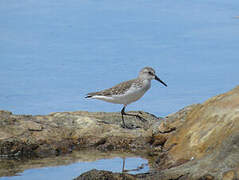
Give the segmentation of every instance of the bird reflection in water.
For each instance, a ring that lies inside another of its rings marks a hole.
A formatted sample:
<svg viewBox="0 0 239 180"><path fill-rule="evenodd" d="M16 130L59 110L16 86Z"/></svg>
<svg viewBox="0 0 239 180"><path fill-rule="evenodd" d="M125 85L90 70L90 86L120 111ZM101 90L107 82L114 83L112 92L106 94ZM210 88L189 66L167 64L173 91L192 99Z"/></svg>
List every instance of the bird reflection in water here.
<svg viewBox="0 0 239 180"><path fill-rule="evenodd" d="M122 173L135 172L139 171L143 169L147 166L148 166L148 163L143 163L136 168L132 169L125 169L125 166L126 162L125 164L126 158L122 158L123 162L122 171Z"/></svg>

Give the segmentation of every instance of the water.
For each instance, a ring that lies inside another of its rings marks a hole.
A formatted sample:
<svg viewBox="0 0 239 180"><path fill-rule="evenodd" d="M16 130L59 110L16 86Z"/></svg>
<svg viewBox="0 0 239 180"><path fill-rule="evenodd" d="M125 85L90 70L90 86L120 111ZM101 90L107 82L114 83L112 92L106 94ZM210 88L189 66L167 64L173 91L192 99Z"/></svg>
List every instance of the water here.
<svg viewBox="0 0 239 180"><path fill-rule="evenodd" d="M46 114L57 111L74 111L78 110L97 111L120 111L122 105L111 105L104 102L84 100L84 95L89 92L110 87L121 81L135 78L142 67L151 66L155 68L160 78L168 84L168 89L154 81L151 90L139 101L129 106L127 110L142 110L163 116L176 111L189 104L202 102L210 97L229 90L238 85L238 62L239 22L238 13L239 1L235 0L228 1L220 0L189 1L185 0L178 1L168 0L133 0L129 1L125 0L120 1L104 0L100 1L92 0L73 0L69 1L49 0L36 1L2 0L0 4L0 68L0 109L10 110L18 114Z"/></svg>
<svg viewBox="0 0 239 180"><path fill-rule="evenodd" d="M239 63L238 59L239 25L238 0L205 0L201 1L193 0L183 0L179 1L169 0L122 0L118 1L106 0L72 0L68 1L58 0L43 0L39 1L31 0L0 0L0 7L0 103L0 109L9 110L18 114L47 114L51 112L84 110L89 111L120 111L122 105L114 105L95 100L84 100L85 93L110 87L121 81L135 78L142 67L151 65L157 72L159 77L168 84L168 88L163 87L159 82L153 82L152 87L141 100L127 107L127 110L143 110L159 116L165 116L193 103L200 103L213 96L231 89L238 85L239 73L238 69ZM34 172L36 173L50 169L46 174L52 173L61 167L25 171L26 176ZM62 172L57 170L55 176ZM79 165L73 164L74 169Z"/></svg>
<svg viewBox="0 0 239 180"><path fill-rule="evenodd" d="M144 173L149 171L148 160L139 156L131 154L123 153L105 153L94 151L82 151L80 152L75 152L69 155L62 156L42 159L38 159L26 161L2 160L1 163L9 165L4 168L3 169L1 165L0 176L6 176L4 177L0 177L0 180L29 180L33 179L37 180L54 179L65 180L69 180L77 177L81 174L92 169L105 170L116 172L122 172L122 170L126 171L131 174Z"/></svg>
<svg viewBox="0 0 239 180"><path fill-rule="evenodd" d="M122 172L121 169L123 165L123 159L121 158L114 158L112 159L106 159L100 160L93 162L80 162L64 166L48 167L39 168L26 170L22 173L20 173L16 176L6 177L0 177L1 180L32 180L33 178L36 180L54 179L65 180L72 179L77 177L81 174L90 170L95 169L102 170L106 170L114 172ZM147 160L140 158L134 157L136 158L127 158L126 161L126 169L137 169L137 164L147 164ZM149 169L147 165L145 168L139 171L132 171L126 172L132 174L148 172Z"/></svg>

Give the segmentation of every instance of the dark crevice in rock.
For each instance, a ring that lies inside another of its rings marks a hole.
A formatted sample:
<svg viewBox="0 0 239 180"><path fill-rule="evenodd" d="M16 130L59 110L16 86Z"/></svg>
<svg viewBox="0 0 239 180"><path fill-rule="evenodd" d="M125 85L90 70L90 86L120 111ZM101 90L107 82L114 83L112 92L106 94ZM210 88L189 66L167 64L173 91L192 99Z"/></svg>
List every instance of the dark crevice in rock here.
<svg viewBox="0 0 239 180"><path fill-rule="evenodd" d="M170 145L167 149L163 149L162 152L166 152L170 151L173 147L177 145L177 143L174 143Z"/></svg>
<svg viewBox="0 0 239 180"><path fill-rule="evenodd" d="M163 131L159 131L159 133L163 134L170 133L176 130L176 127L173 127L168 130Z"/></svg>

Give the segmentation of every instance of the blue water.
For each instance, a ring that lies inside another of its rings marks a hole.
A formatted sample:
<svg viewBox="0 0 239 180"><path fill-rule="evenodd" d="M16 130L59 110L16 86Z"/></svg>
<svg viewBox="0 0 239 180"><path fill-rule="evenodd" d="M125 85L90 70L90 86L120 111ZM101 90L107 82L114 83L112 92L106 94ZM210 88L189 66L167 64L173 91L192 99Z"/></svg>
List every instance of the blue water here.
<svg viewBox="0 0 239 180"><path fill-rule="evenodd" d="M189 104L202 102L210 97L229 90L239 84L238 80L239 74L238 68L239 64L238 56L239 28L239 0L233 0L228 1L222 0L182 0L178 1L172 0L122 0L118 1L112 0L72 0L68 1L60 0L43 0L39 1L31 0L0 0L0 7L0 103L0 109L9 110L19 114L47 114L51 112L84 110L89 111L120 111L122 105L114 105L94 100L85 100L84 96L86 93L110 87L121 81L135 78L142 67L151 66L155 69L159 77L168 84L168 89L155 81L147 94L140 100L129 106L126 110L141 110L163 116L178 110Z"/></svg>
<svg viewBox="0 0 239 180"><path fill-rule="evenodd" d="M62 166L48 167L25 170L23 173L19 173L18 176L6 177L0 177L1 180L33 180L31 179L38 180L54 179L63 180L69 180L77 177L81 174L92 169L105 170L116 172L122 172L123 163L123 159L121 158L114 158L110 159L105 159L99 160L92 162L79 162L71 164L66 166ZM126 158L125 161L125 170L132 170L143 164L148 164L147 160L137 157L132 157L130 158ZM149 167L146 165L144 168L138 171L130 171L127 173L133 174L140 173L144 173L149 171Z"/></svg>

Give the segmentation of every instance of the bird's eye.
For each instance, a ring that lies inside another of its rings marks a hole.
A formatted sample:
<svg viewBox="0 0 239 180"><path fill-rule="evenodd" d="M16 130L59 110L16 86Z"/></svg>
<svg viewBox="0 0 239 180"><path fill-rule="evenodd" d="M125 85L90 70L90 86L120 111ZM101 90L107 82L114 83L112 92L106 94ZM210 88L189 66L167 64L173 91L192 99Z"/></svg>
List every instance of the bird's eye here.
<svg viewBox="0 0 239 180"><path fill-rule="evenodd" d="M151 75L153 75L153 73L151 72L147 72Z"/></svg>

